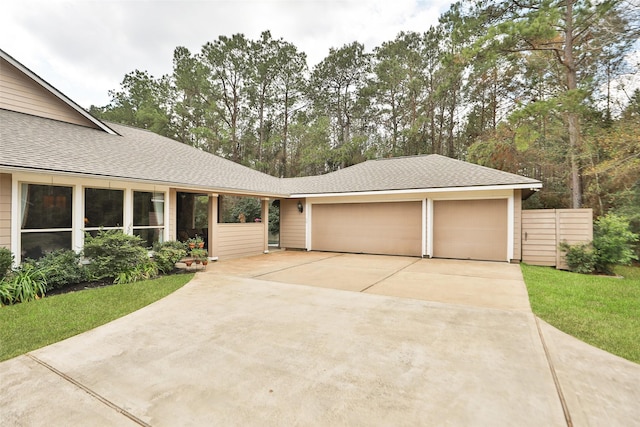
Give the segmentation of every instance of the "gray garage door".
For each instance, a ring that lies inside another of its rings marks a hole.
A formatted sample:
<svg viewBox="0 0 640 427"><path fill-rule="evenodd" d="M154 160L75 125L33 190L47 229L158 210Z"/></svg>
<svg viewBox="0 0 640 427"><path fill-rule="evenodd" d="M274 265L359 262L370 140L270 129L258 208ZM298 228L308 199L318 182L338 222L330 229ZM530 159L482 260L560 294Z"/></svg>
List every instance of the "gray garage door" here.
<svg viewBox="0 0 640 427"><path fill-rule="evenodd" d="M507 224L508 220L506 199L496 199L494 200L458 200L434 201L433 236L433 257L445 258L500 261L507 261L507 241L508 231Z"/></svg>
<svg viewBox="0 0 640 427"><path fill-rule="evenodd" d="M398 255L421 256L422 248L421 240L422 214L422 206L420 201L414 202L366 203L331 204L314 204L312 208L312 250L343 252Z"/></svg>

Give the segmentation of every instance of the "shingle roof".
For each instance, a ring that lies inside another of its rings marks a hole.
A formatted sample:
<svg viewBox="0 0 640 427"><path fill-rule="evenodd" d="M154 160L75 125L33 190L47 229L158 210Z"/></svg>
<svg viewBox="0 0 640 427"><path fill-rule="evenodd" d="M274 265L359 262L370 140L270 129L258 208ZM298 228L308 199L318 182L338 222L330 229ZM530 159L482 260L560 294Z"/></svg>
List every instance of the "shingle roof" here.
<svg viewBox="0 0 640 427"><path fill-rule="evenodd" d="M439 155L418 156L371 160L325 175L301 178L287 179L287 188L293 194L311 194L357 192L401 190L512 185L539 185L541 181L454 159Z"/></svg>
<svg viewBox="0 0 640 427"><path fill-rule="evenodd" d="M127 179L189 187L205 188L211 191L222 191L270 196L287 196L293 194L347 193L356 192L512 185L540 185L540 181L437 155L420 156L373 160L320 176L282 179L262 173L151 132L115 124L107 124L120 135L111 135L99 130L0 109L0 167L79 174L116 179Z"/></svg>
<svg viewBox="0 0 640 427"><path fill-rule="evenodd" d="M0 110L0 166L85 174L101 177L120 178L207 188L214 190L269 195L286 195L281 180L230 161L147 131L110 123L110 127L121 135L111 135L101 131L85 127L4 110Z"/></svg>

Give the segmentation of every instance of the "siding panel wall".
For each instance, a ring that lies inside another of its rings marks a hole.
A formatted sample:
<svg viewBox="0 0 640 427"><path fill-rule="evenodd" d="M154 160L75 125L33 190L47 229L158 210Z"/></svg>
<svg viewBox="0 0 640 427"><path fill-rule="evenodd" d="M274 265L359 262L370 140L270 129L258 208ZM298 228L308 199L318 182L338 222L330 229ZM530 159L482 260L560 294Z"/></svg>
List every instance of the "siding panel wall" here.
<svg viewBox="0 0 640 427"><path fill-rule="evenodd" d="M11 193L12 175L8 174L0 174L0 247L11 249Z"/></svg>
<svg viewBox="0 0 640 427"><path fill-rule="evenodd" d="M299 249L306 249L306 217L305 212L300 213L297 208L298 201L305 203L303 199L282 199L280 206L280 245L282 248Z"/></svg>
<svg viewBox="0 0 640 427"><path fill-rule="evenodd" d="M592 209L543 209L541 210L522 210L522 261L530 265L551 266L561 269L567 269L563 254L558 249L558 245L564 241L570 244L585 243L593 240Z"/></svg>
<svg viewBox="0 0 640 427"><path fill-rule="evenodd" d="M0 108L42 117L95 128L96 126L68 105L44 88L29 78L8 62L0 58Z"/></svg>
<svg viewBox="0 0 640 427"><path fill-rule="evenodd" d="M266 223L253 223L251 224L218 224L217 243L218 258L224 259L254 255L263 253L265 245L264 238L264 228Z"/></svg>

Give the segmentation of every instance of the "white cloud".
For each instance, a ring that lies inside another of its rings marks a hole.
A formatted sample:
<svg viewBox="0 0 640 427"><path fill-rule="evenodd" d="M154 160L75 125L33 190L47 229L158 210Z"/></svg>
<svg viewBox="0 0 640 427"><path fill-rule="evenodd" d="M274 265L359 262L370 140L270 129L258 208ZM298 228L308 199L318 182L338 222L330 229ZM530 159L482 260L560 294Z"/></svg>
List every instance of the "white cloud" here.
<svg viewBox="0 0 640 427"><path fill-rule="evenodd" d="M450 0L435 0L429 3L415 0L217 0L203 1L90 0L60 1L4 0L0 17L0 47L44 79L84 107L109 103L108 90L117 89L125 74L136 69L146 70L156 77L171 72L173 50L178 46L184 46L196 53L206 42L215 40L219 36L243 33L250 38L257 38L262 31L270 30L275 38L282 37L307 53L310 65L314 65L325 57L331 47L339 47L357 40L365 44L367 50L395 37L400 31L426 31L449 6Z"/></svg>

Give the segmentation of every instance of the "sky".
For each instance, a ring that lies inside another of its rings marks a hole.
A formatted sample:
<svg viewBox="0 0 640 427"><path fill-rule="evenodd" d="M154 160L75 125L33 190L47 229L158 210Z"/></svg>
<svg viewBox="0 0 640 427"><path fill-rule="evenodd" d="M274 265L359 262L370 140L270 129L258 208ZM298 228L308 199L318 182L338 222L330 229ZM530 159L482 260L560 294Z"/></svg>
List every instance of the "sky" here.
<svg viewBox="0 0 640 427"><path fill-rule="evenodd" d="M309 66L313 66L326 57L331 47L338 48L354 41L363 42L368 52L385 41L393 40L400 31L427 31L449 7L451 0L171 0L164 1L152 0L3 0L0 6L0 48L84 108L107 105L110 101L109 90L118 89L124 75L137 69L147 71L156 78L172 72L173 50L182 45L195 54L207 42L214 41L221 35L229 36L242 32L248 39L257 39L262 31L269 30L274 38L283 38L307 54Z"/></svg>

